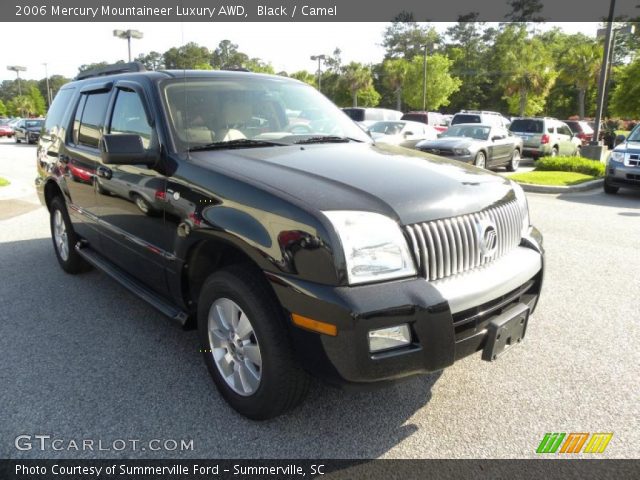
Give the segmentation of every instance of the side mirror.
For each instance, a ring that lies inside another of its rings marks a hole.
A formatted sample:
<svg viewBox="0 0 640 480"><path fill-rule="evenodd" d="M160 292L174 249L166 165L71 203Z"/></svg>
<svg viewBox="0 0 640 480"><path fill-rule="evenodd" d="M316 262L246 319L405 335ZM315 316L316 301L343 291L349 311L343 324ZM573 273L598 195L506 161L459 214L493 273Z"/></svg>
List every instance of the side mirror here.
<svg viewBox="0 0 640 480"><path fill-rule="evenodd" d="M495 135L491 137L491 140L495 142L495 141L503 139L503 138L505 138L500 135Z"/></svg>
<svg viewBox="0 0 640 480"><path fill-rule="evenodd" d="M156 164L159 158L158 152L151 150L146 150L143 145L142 139L139 135L129 134L104 134L100 144L102 163L109 165L136 165L143 164L149 166Z"/></svg>
<svg viewBox="0 0 640 480"><path fill-rule="evenodd" d="M625 142L627 138L625 135L619 134L621 135L617 135L614 141L614 146L616 146L620 144Z"/></svg>
<svg viewBox="0 0 640 480"><path fill-rule="evenodd" d="M414 134L413 132L409 131L405 132L404 135L405 139L406 137L413 136Z"/></svg>

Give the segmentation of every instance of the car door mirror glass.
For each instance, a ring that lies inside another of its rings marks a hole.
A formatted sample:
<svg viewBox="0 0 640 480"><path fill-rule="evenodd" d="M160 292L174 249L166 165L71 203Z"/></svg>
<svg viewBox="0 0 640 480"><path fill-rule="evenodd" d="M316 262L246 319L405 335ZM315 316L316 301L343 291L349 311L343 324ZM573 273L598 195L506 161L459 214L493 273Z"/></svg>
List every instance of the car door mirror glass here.
<svg viewBox="0 0 640 480"><path fill-rule="evenodd" d="M140 135L130 134L104 134L100 143L101 156L103 163L109 165L134 165L138 164L153 165L157 162L159 156L156 150L150 149L148 150L144 148L142 139Z"/></svg>

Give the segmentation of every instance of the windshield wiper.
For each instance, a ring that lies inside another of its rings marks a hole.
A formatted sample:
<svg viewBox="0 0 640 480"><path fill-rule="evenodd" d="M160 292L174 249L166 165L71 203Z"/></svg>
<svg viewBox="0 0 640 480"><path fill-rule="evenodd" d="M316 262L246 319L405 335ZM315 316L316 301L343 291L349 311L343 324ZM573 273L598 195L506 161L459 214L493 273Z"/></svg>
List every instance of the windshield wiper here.
<svg viewBox="0 0 640 480"><path fill-rule="evenodd" d="M189 148L189 152L197 151L244 148L266 147L275 146L285 146L289 144L264 140L246 139L234 139L236 140L213 142L208 144L196 146Z"/></svg>
<svg viewBox="0 0 640 480"><path fill-rule="evenodd" d="M362 143L362 141L353 138L340 136L330 135L324 136L314 136L294 142L296 144L303 144L326 143L347 143L351 141Z"/></svg>

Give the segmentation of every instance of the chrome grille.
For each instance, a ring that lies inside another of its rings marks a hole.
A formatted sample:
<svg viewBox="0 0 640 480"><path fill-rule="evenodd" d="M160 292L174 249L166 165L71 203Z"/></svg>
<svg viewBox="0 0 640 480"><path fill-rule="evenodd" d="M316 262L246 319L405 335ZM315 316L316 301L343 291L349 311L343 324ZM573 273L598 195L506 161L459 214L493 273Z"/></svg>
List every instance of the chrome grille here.
<svg viewBox="0 0 640 480"><path fill-rule="evenodd" d="M520 244L523 214L516 200L502 205L486 209L481 212L406 226L405 230L410 240L410 245L414 252L421 275L428 280L436 280L463 272L481 266L506 254ZM489 255L483 254L480 226L491 223L497 232L497 244L494 252Z"/></svg>

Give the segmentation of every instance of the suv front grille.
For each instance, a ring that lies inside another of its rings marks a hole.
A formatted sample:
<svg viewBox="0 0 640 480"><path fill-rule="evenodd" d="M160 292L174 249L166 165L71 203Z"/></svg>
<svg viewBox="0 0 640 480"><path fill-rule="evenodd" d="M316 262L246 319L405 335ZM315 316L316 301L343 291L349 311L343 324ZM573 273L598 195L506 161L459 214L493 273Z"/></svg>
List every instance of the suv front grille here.
<svg viewBox="0 0 640 480"><path fill-rule="evenodd" d="M410 245L414 252L421 275L428 280L436 280L470 270L499 258L518 246L521 240L523 214L516 200L496 207L492 207L476 213L456 217L409 225L404 228L410 240ZM494 251L488 254L483 253L484 231L479 231L489 225L495 226L496 244Z"/></svg>

